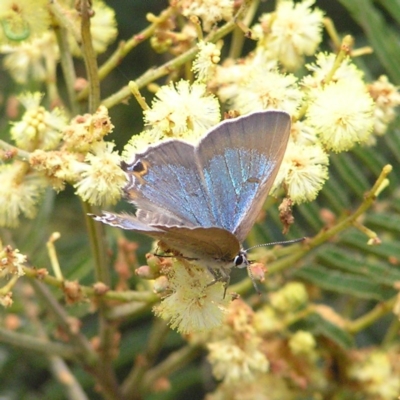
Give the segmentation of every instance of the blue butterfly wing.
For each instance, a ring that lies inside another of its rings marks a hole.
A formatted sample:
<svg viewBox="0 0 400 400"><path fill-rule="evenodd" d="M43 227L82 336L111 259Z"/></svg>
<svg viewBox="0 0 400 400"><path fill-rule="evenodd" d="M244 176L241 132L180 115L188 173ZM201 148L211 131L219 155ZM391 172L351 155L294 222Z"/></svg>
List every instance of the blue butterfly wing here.
<svg viewBox="0 0 400 400"><path fill-rule="evenodd" d="M146 223L154 225L198 227L204 227L219 226L212 212L209 195L196 161L195 146L179 140L170 140L151 147L144 153L136 155L132 163L125 166L129 181L125 189L127 199L137 207L136 217Z"/></svg>
<svg viewBox="0 0 400 400"><path fill-rule="evenodd" d="M267 197L279 169L288 142L290 131L290 118L287 113L276 111L266 111L254 113L220 125L217 131L211 132L203 138L196 150L198 163L200 166L211 212L214 224L231 232L242 242L252 227Z"/></svg>
<svg viewBox="0 0 400 400"><path fill-rule="evenodd" d="M240 245L253 225L273 183L285 151L290 131L290 118L288 114L278 111L262 111L235 119L225 121L207 133L197 146L178 140L170 140L151 147L143 153L137 154L132 162L123 166L128 176L128 183L125 189L127 199L137 207L136 215L129 216L105 213L95 219L115 226L138 231L160 240L186 256L204 260L206 265L215 267L220 261L227 262L233 259L240 249Z"/></svg>

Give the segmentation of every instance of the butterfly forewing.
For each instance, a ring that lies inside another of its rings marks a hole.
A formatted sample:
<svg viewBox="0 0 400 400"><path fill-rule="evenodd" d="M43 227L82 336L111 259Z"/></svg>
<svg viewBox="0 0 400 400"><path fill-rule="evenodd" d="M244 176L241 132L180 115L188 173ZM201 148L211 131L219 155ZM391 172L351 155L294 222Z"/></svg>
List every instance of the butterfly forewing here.
<svg viewBox="0 0 400 400"><path fill-rule="evenodd" d="M285 151L290 131L290 117L285 112L272 111L255 113L238 119L231 123L227 123L220 125L218 132L207 134L200 143L197 152L197 158L203 176L209 203L216 225L222 227L235 234L240 243L244 240L255 221L264 203L278 171Z"/></svg>

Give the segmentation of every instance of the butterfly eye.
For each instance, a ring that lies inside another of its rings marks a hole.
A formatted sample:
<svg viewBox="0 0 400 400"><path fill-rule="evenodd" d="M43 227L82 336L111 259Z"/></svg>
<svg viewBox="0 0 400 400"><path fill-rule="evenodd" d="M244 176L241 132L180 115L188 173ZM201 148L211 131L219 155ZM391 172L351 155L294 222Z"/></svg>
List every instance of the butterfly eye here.
<svg viewBox="0 0 400 400"><path fill-rule="evenodd" d="M248 264L247 258L245 253L243 252L241 252L234 258L233 263L233 264L235 267L242 268L246 267Z"/></svg>

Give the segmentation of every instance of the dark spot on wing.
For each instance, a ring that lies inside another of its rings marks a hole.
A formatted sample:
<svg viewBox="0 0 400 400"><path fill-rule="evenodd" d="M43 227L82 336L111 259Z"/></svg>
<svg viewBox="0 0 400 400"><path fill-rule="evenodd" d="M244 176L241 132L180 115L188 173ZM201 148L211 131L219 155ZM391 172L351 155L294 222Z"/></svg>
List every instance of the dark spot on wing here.
<svg viewBox="0 0 400 400"><path fill-rule="evenodd" d="M121 165L122 169L129 174L130 173L131 173L136 177L140 179L145 175L148 173L148 162L140 160L139 160L132 164L128 164L122 161Z"/></svg>
<svg viewBox="0 0 400 400"><path fill-rule="evenodd" d="M132 170L132 171L140 174L141 173L146 169L143 163L140 160L138 161L133 165Z"/></svg>
<svg viewBox="0 0 400 400"><path fill-rule="evenodd" d="M121 162L121 168L126 172L131 172L136 173L141 175L141 174L147 170L145 163L140 160L138 160L133 164L127 163L124 161Z"/></svg>
<svg viewBox="0 0 400 400"><path fill-rule="evenodd" d="M246 182L249 183L255 183L260 184L261 181L259 181L261 180L255 177L251 177L247 179Z"/></svg>

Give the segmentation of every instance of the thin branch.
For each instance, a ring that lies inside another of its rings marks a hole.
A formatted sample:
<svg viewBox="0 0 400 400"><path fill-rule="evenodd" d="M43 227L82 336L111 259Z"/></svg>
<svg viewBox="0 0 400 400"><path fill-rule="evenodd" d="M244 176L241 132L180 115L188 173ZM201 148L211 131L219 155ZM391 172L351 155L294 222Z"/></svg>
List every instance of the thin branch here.
<svg viewBox="0 0 400 400"><path fill-rule="evenodd" d="M361 331L375 323L379 319L391 312L392 312L394 305L397 300L396 296L387 301L377 304L373 309L357 319L356 320L347 322L344 329L350 333L355 334Z"/></svg>
<svg viewBox="0 0 400 400"><path fill-rule="evenodd" d="M176 351L168 356L164 361L160 362L157 366L150 370L146 373L141 384L141 388L140 392L143 394L149 393L150 389L159 378L168 376L172 374L172 373L186 365L200 354L202 350L202 346L198 345L193 345L189 344Z"/></svg>
<svg viewBox="0 0 400 400"><path fill-rule="evenodd" d="M107 290L101 293L94 287L80 285L80 290L84 296L92 298L102 298L105 300L112 300L124 302L129 302L133 301L153 304L159 300L159 296L151 292L125 291L119 291ZM51 286L56 287L62 290L63 289L64 281L56 278L50 275L44 275L42 270L29 267L23 267L25 277L34 278Z"/></svg>
<svg viewBox="0 0 400 400"><path fill-rule="evenodd" d="M56 36L58 45L60 50L60 55L61 67L63 72L63 76L65 81L65 85L67 92L72 115L77 115L79 112L79 106L77 100L77 95L75 89L76 75L73 60L68 41L67 31L65 28L57 27L53 27Z"/></svg>
<svg viewBox="0 0 400 400"><path fill-rule="evenodd" d="M158 26L164 22L174 14L175 10L171 7L162 11L160 15L156 17L154 22L146 28L140 32L133 35L130 39L125 42L121 42L118 47L115 51L110 57L99 69L98 74L100 81L101 81L114 69L120 64L124 57L126 57L129 53L133 49L141 43L151 37ZM84 100L88 95L88 88L85 88L79 93L78 98L80 100Z"/></svg>
<svg viewBox="0 0 400 400"><path fill-rule="evenodd" d="M154 363L164 344L165 338L169 331L168 325L162 319L155 319L148 339L147 347L142 355L137 356L137 361L125 380L122 385L122 392L126 398L133 399L138 393L138 389L145 374Z"/></svg>
<svg viewBox="0 0 400 400"><path fill-rule="evenodd" d="M82 388L75 375L71 371L67 364L64 361L64 360L58 357L49 357L50 365L53 374L59 383L64 387L69 399L74 400L89 400Z"/></svg>
<svg viewBox="0 0 400 400"><path fill-rule="evenodd" d="M28 162L30 155L30 153L24 150L18 148L2 140L0 140L0 149L4 150L0 154L0 159L3 161L9 161L15 159L17 159L21 161Z"/></svg>
<svg viewBox="0 0 400 400"><path fill-rule="evenodd" d="M22 349L35 351L47 356L56 356L69 360L76 360L79 354L75 346L52 342L48 340L33 337L29 335L5 329L0 327L0 342L8 344Z"/></svg>
<svg viewBox="0 0 400 400"><path fill-rule="evenodd" d="M78 348L84 359L84 362L90 365L95 365L98 361L98 356L93 350L92 346L84 335L72 329L68 321L69 317L68 313L64 309L50 291L48 287L41 282L35 280L30 281L36 292L45 304L45 309L51 312L55 318L56 321L63 331Z"/></svg>
<svg viewBox="0 0 400 400"><path fill-rule="evenodd" d="M100 83L98 73L97 57L93 45L90 28L91 24L90 25L91 12L89 0L83 0L80 2L81 8L80 12L81 14L81 39L82 37L81 48L83 57L85 64L88 82L89 82L89 96L88 98L89 102L88 111L92 114L96 111L100 103Z"/></svg>
<svg viewBox="0 0 400 400"><path fill-rule="evenodd" d="M148 71L138 78L135 81L139 89L160 78L167 75L195 57L198 51L198 47L194 46L189 50L157 68ZM241 17L244 11L247 7L244 2L238 12L234 19L228 22L220 28L206 37L205 41L214 43L229 33L235 28L237 19ZM102 104L109 108L110 108L130 98L131 92L127 84L117 92L102 101Z"/></svg>

